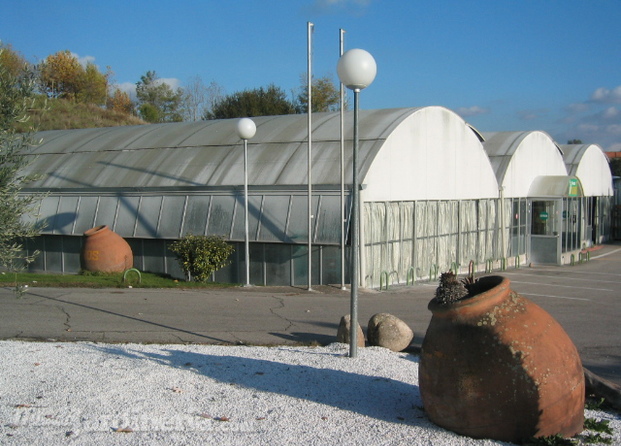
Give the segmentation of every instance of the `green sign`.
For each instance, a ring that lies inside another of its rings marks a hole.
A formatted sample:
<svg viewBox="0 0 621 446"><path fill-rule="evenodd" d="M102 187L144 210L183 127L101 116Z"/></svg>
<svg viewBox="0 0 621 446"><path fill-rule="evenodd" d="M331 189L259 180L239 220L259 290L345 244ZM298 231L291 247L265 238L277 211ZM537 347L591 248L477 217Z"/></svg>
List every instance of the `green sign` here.
<svg viewBox="0 0 621 446"><path fill-rule="evenodd" d="M568 196L571 197L575 197L579 196L579 183L577 178L570 178L569 181L569 185Z"/></svg>
<svg viewBox="0 0 621 446"><path fill-rule="evenodd" d="M541 212L539 215L540 219L544 221L548 219L549 215L548 212Z"/></svg>

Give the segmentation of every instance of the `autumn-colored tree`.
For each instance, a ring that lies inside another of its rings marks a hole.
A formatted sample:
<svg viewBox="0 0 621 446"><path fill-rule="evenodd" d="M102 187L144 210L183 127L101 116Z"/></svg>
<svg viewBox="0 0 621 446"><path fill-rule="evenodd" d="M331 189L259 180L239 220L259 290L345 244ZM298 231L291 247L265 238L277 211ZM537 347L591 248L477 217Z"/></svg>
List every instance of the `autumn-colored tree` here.
<svg viewBox="0 0 621 446"><path fill-rule="evenodd" d="M167 84L158 78L155 71L148 71L145 75L141 76L141 80L136 83L136 92L138 100L138 110L140 117L146 121L154 123L161 122L178 122L183 120L179 110L183 93L183 90L179 88L175 91Z"/></svg>
<svg viewBox="0 0 621 446"><path fill-rule="evenodd" d="M106 105L108 109L127 114L132 114L134 109L134 105L127 93L123 91L118 88L115 88L113 94L108 97Z"/></svg>
<svg viewBox="0 0 621 446"><path fill-rule="evenodd" d="M49 56L39 65L41 87L50 97L66 99L78 102L102 105L106 103L109 74L102 74L94 63L90 62L84 68L75 56L68 49Z"/></svg>
<svg viewBox="0 0 621 446"><path fill-rule="evenodd" d="M325 76L320 78L313 78L311 90L311 104L313 112L317 112L338 111L340 102L340 90L333 82L329 76ZM307 75L301 76L301 82L296 99L296 111L299 113L307 113L308 107L308 98Z"/></svg>
<svg viewBox="0 0 621 446"><path fill-rule="evenodd" d="M0 66L4 68L9 75L16 77L23 76L24 70L28 70L30 66L21 54L15 51L10 44L5 45L0 41Z"/></svg>
<svg viewBox="0 0 621 446"><path fill-rule="evenodd" d="M63 50L49 56L40 64L40 80L42 88L50 97L74 100L80 90L80 86L82 78L83 69L76 57L67 50Z"/></svg>

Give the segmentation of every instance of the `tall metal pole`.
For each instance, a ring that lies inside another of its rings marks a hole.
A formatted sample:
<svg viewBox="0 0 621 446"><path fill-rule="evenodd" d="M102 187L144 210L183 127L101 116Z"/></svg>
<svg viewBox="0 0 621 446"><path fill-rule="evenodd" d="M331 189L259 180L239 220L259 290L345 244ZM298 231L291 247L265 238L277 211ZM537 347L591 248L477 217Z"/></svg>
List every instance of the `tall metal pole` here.
<svg viewBox="0 0 621 446"><path fill-rule="evenodd" d="M254 136L256 131L256 124L249 118L241 118L237 123L236 129L238 136L244 141L244 229L245 235L244 239L245 257L245 269L246 275L245 286L250 286L250 265L249 242L248 205L249 201L248 192L248 140Z"/></svg>
<svg viewBox="0 0 621 446"><path fill-rule="evenodd" d="M353 196L351 236L352 244L351 278L350 321L350 352L349 356L353 358L357 357L358 341L358 334L357 330L358 324L358 299L359 265L359 196L358 159L359 142L358 121L359 97L360 89L357 88L353 90L354 94L354 118L353 151L353 180L352 182Z"/></svg>
<svg viewBox="0 0 621 446"><path fill-rule="evenodd" d="M312 239L313 229L312 200L312 118L311 120L312 112L312 40L313 23L307 22L307 51L308 55L307 64L307 101L308 99L307 108L308 154L308 290L312 291Z"/></svg>
<svg viewBox="0 0 621 446"><path fill-rule="evenodd" d="M345 281L345 248L346 230L344 188L345 188L344 181L344 122L345 88L342 82L340 82L340 187L341 231L341 289L346 290ZM339 45L339 57L343 56L344 48L344 36L345 30L341 29L339 31L340 36Z"/></svg>
<svg viewBox="0 0 621 446"><path fill-rule="evenodd" d="M360 195L358 168L359 136L359 94L361 90L369 86L373 81L377 72L377 67L374 59L366 50L354 49L348 51L341 56L337 65L337 72L340 80L346 87L354 91L354 121L352 167L352 185L351 238L351 297L350 352L349 356L353 358L357 357L358 332L358 293L360 266Z"/></svg>
<svg viewBox="0 0 621 446"><path fill-rule="evenodd" d="M246 278L246 282L245 286L250 286L250 265L249 242L249 234L248 211L248 154L247 139L244 139L244 193L245 201L244 199L245 217L245 256Z"/></svg>
<svg viewBox="0 0 621 446"><path fill-rule="evenodd" d="M504 190L504 186L499 186L500 206L500 217L501 223L500 227L501 241L501 258L504 259L506 258L506 247L505 232L506 228L505 219L505 207Z"/></svg>

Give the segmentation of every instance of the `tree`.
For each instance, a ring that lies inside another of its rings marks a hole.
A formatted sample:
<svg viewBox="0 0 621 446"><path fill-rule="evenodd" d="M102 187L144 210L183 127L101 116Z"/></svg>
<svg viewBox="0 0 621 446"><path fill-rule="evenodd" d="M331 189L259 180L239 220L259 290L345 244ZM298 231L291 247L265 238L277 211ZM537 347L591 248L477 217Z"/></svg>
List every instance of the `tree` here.
<svg viewBox="0 0 621 446"><path fill-rule="evenodd" d="M183 119L179 110L183 93L182 89L173 90L169 85L161 81L157 76L155 71L148 71L136 85L136 92L138 100L138 111L140 115L145 121L153 123L164 122L178 122Z"/></svg>
<svg viewBox="0 0 621 446"><path fill-rule="evenodd" d="M76 57L71 54L69 50L63 50L47 57L39 66L41 86L48 96L54 98L62 98L71 100L75 100L80 89L80 84L82 80L83 69Z"/></svg>
<svg viewBox="0 0 621 446"><path fill-rule="evenodd" d="M14 50L10 44L6 45L0 42L0 66L3 66L8 73L16 78L23 74L25 68L30 72L30 65L26 61L23 56Z"/></svg>
<svg viewBox="0 0 621 446"><path fill-rule="evenodd" d="M571 139L573 140L568 140L567 144L582 144L583 142L579 139Z"/></svg>
<svg viewBox="0 0 621 446"><path fill-rule="evenodd" d="M184 92L181 103L181 108L184 121L196 121L201 120L204 115L212 111L214 104L223 97L222 87L213 80L208 86L204 84L200 76L196 76L187 83L182 92Z"/></svg>
<svg viewBox="0 0 621 446"><path fill-rule="evenodd" d="M105 74L101 73L95 64L89 62L84 68L80 63L75 55L65 49L47 57L39 66L41 87L49 97L65 99L82 103L88 103L102 105L106 103L108 86L109 71Z"/></svg>
<svg viewBox="0 0 621 446"><path fill-rule="evenodd" d="M180 266L185 273L187 281L207 282L214 272L230 263L230 256L234 250L233 246L227 243L223 238L216 236L203 236L187 235L182 239L176 241L169 246L170 250L175 253Z"/></svg>
<svg viewBox="0 0 621 446"><path fill-rule="evenodd" d="M83 70L80 76L79 89L77 93L77 101L83 103L89 103L99 105L104 105L107 99L108 85L108 74L101 73L95 64L89 62Z"/></svg>
<svg viewBox="0 0 621 446"><path fill-rule="evenodd" d="M122 91L118 88L114 88L114 93L107 98L106 107L111 110L126 114L132 114L134 109L134 105L129 96L126 92Z"/></svg>
<svg viewBox="0 0 621 446"><path fill-rule="evenodd" d="M272 84L266 89L262 87L254 90L247 90L223 97L221 100L216 101L212 110L204 115L204 119L221 119L258 116L268 116L288 114L295 114L295 108L293 104L287 100L284 92L279 88Z"/></svg>
<svg viewBox="0 0 621 446"><path fill-rule="evenodd" d="M34 218L27 220L28 216L34 216L37 203L41 197L36 195L24 195L20 193L24 185L34 178L23 174L23 170L31 163L33 158L29 154L35 143L32 132L19 134L16 130L16 124L28 121L27 112L34 102L35 78L32 71L25 68L16 75L13 69L0 63L0 265L14 272L32 261L38 253L27 254L23 248L24 240L38 235L40 230L34 223ZM1 57L5 49L0 47L0 61L7 60Z"/></svg>
<svg viewBox="0 0 621 446"><path fill-rule="evenodd" d="M145 103L140 105L138 111L141 118L145 121L151 123L156 123L163 122L163 116L161 112L154 104L150 103Z"/></svg>
<svg viewBox="0 0 621 446"><path fill-rule="evenodd" d="M313 78L311 89L312 112L319 112L338 111L340 104L340 89L334 84L329 76L325 76L321 78ZM301 82L296 99L296 111L299 113L307 113L308 109L308 96L307 75L301 76Z"/></svg>

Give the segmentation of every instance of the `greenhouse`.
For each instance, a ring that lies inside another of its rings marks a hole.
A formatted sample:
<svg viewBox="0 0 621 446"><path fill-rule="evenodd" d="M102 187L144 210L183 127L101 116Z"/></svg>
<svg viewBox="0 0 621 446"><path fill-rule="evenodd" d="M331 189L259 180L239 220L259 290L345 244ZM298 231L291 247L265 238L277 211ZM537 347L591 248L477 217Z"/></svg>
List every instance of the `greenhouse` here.
<svg viewBox="0 0 621 446"><path fill-rule="evenodd" d="M561 146L569 175L574 176L580 179L584 193L580 206L583 216L580 220L581 226L574 231L578 235L577 239L587 246L599 244L612 239L612 213L614 198L613 182L608 158L598 145L590 144L578 144Z"/></svg>
<svg viewBox="0 0 621 446"><path fill-rule="evenodd" d="M609 212L612 195L612 179L606 158L598 145L568 145L561 147L545 132L537 131L522 132L503 132L484 134L486 140L484 146L494 167L499 182L501 197L508 220L504 220L511 235L506 257L513 260L513 264L526 263L566 264L580 260L580 250L602 242L610 237ZM598 236L593 233L593 227L598 227Z"/></svg>
<svg viewBox="0 0 621 446"><path fill-rule="evenodd" d="M590 145L565 162L560 148L543 132L495 134L486 138L452 111L435 107L360 111L359 177L361 184L361 286L370 287L432 279L445 270L491 269L531 260L532 230L530 216L535 201L546 201L550 182L576 182L580 198L591 191L592 179L583 177L602 150ZM43 252L29 269L65 273L79 272L83 233L104 224L127 240L132 249L136 269L184 277L168 244L189 234L221 236L235 246L231 264L214 274L217 281L244 282L244 147L236 131L237 119L122 127L39 132L42 143L34 149L37 156L28 171L42 175L24 193L46 193L37 219L46 224L41 236L28 244L28 249ZM309 281L315 284L348 284L349 250L350 195L352 179L352 113L346 111L342 150L340 112L312 114L312 153L309 149L307 115L255 117L256 135L248 141L250 280L252 284L305 286ZM597 243L606 239L608 228L599 224ZM598 188L595 202L603 202L612 192L607 195ZM311 192L309 201L309 154L311 158ZM585 225L578 244L589 235Z"/></svg>

